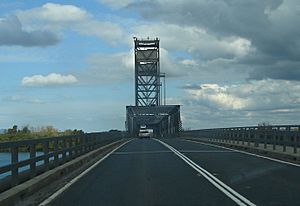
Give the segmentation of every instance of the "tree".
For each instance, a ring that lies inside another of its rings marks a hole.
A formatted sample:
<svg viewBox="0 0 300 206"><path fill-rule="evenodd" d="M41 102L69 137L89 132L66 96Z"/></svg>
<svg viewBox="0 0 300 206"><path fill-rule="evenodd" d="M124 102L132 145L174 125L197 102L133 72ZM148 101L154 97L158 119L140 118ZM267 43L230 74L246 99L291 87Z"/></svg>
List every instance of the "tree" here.
<svg viewBox="0 0 300 206"><path fill-rule="evenodd" d="M52 126L47 126L45 127L41 127L39 131L38 131L35 133L39 135L38 136L48 137L52 137L60 135L59 134L59 130L55 128Z"/></svg>
<svg viewBox="0 0 300 206"><path fill-rule="evenodd" d="M81 130L73 129L75 130L68 129L64 131L63 134L64 136L73 135L80 135L85 133Z"/></svg>
<svg viewBox="0 0 300 206"><path fill-rule="evenodd" d="M74 134L72 130L70 129L68 129L64 131L63 134L64 136L73 135Z"/></svg>
<svg viewBox="0 0 300 206"><path fill-rule="evenodd" d="M23 127L21 132L24 134L28 134L32 131L29 130L29 126L28 125Z"/></svg>
<svg viewBox="0 0 300 206"><path fill-rule="evenodd" d="M9 131L6 133L11 134L17 134L18 130L18 129L17 125L13 125L13 127L7 130Z"/></svg>

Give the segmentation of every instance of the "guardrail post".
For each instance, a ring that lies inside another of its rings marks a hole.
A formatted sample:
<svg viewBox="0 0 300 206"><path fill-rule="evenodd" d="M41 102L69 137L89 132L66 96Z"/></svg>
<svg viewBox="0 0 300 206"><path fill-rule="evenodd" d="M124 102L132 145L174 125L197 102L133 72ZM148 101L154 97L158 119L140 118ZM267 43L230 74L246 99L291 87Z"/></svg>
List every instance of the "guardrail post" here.
<svg viewBox="0 0 300 206"><path fill-rule="evenodd" d="M73 150L72 148L73 152L74 157L77 157L77 138L74 136L72 139Z"/></svg>
<svg viewBox="0 0 300 206"><path fill-rule="evenodd" d="M278 135L272 135L273 149L274 150L276 150L276 145L278 141Z"/></svg>
<svg viewBox="0 0 300 206"><path fill-rule="evenodd" d="M238 133L237 135L238 130L237 132L235 128L235 132L233 140L233 144L236 144L237 142Z"/></svg>
<svg viewBox="0 0 300 206"><path fill-rule="evenodd" d="M62 162L64 163L66 160L66 151L67 147L66 143L66 139L65 137L62 141L62 151L63 149L62 156Z"/></svg>
<svg viewBox="0 0 300 206"><path fill-rule="evenodd" d="M97 139L96 134L93 138L93 142L92 147L94 149L96 149L97 145Z"/></svg>
<svg viewBox="0 0 300 206"><path fill-rule="evenodd" d="M85 141L84 136L82 136L80 137L81 149L81 153L82 155L85 151L85 143L84 139Z"/></svg>
<svg viewBox="0 0 300 206"><path fill-rule="evenodd" d="M79 145L79 138L77 137L76 136L74 140L75 142L75 156L79 156L80 151L78 147Z"/></svg>
<svg viewBox="0 0 300 206"><path fill-rule="evenodd" d="M68 138L67 141L67 147L69 152L68 159L69 160L71 160L73 157L73 148L72 148L73 146L73 142L72 138Z"/></svg>
<svg viewBox="0 0 300 206"><path fill-rule="evenodd" d="M92 136L88 138L87 141L87 151L91 151L91 145L93 136Z"/></svg>
<svg viewBox="0 0 300 206"><path fill-rule="evenodd" d="M298 136L294 135L294 140L293 144L294 142L293 147L293 152L296 153L297 153L297 137Z"/></svg>
<svg viewBox="0 0 300 206"><path fill-rule="evenodd" d="M12 176L11 182L11 186L15 186L18 185L19 181L18 174L18 165L17 167L18 159L18 147L15 147L11 148L11 178Z"/></svg>
<svg viewBox="0 0 300 206"><path fill-rule="evenodd" d="M286 133L283 137L283 143L282 141L283 147L283 152L286 152L286 140L287 136Z"/></svg>
<svg viewBox="0 0 300 206"><path fill-rule="evenodd" d="M91 151L92 149L93 140L94 136L90 136L88 139L88 151Z"/></svg>
<svg viewBox="0 0 300 206"><path fill-rule="evenodd" d="M83 154L84 153L88 152L87 151L86 142L87 144L87 136L84 136L82 140L83 140L82 143Z"/></svg>
<svg viewBox="0 0 300 206"><path fill-rule="evenodd" d="M48 158L49 150L49 141L45 141L43 144L44 161L45 169L48 170L49 170L49 156Z"/></svg>
<svg viewBox="0 0 300 206"><path fill-rule="evenodd" d="M54 163L55 167L59 164L59 160L58 147L58 140L54 140L54 148L53 152L55 153L54 156Z"/></svg>
<svg viewBox="0 0 300 206"><path fill-rule="evenodd" d="M264 136L263 134L264 140L264 149L267 149L267 141L268 135L268 131L265 131Z"/></svg>
<svg viewBox="0 0 300 206"><path fill-rule="evenodd" d="M36 156L36 146L35 144L31 144L30 147L30 159L32 159L30 165L30 177L32 178L36 176L36 160L34 159Z"/></svg>
<svg viewBox="0 0 300 206"><path fill-rule="evenodd" d="M298 147L300 146L300 134L297 138L297 149L298 151Z"/></svg>
<svg viewBox="0 0 300 206"><path fill-rule="evenodd" d="M228 134L227 144L228 142L230 144L232 136L231 130Z"/></svg>
<svg viewBox="0 0 300 206"><path fill-rule="evenodd" d="M72 143L72 153L75 159L77 156L77 141L76 137L72 137L71 139Z"/></svg>
<svg viewBox="0 0 300 206"><path fill-rule="evenodd" d="M85 152L86 154L89 150L89 144L90 136L84 138L85 146Z"/></svg>
<svg viewBox="0 0 300 206"><path fill-rule="evenodd" d="M244 145L246 137L246 130L247 129L243 128L242 132L241 136L242 134L241 139L242 137L242 145Z"/></svg>
<svg viewBox="0 0 300 206"><path fill-rule="evenodd" d="M255 133L254 136L254 147L258 147L259 146L259 142L258 144L259 141L258 138L259 134Z"/></svg>
<svg viewBox="0 0 300 206"><path fill-rule="evenodd" d="M247 145L250 146L251 138L251 130L249 130L248 133L248 138Z"/></svg>

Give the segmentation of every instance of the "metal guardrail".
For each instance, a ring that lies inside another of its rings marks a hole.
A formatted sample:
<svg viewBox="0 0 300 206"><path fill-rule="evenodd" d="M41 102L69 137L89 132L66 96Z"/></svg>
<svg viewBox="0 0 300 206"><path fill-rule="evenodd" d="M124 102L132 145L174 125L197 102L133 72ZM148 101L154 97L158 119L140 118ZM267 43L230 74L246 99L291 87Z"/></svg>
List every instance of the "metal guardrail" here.
<svg viewBox="0 0 300 206"><path fill-rule="evenodd" d="M27 180L50 169L54 168L90 151L128 136L126 132L103 132L99 133L91 133L80 135L67 136L37 139L20 141L6 142L0 142L0 151L9 151L11 154L11 164L5 165L0 167L0 174L2 174L10 172L12 174L3 179L8 179L10 187L16 186L20 183L21 175L26 176L21 178ZM29 158L21 161L19 161L19 151L25 151L29 152ZM30 168L23 171L19 171L19 168L26 167L26 166ZM42 155L36 155L38 151L42 152Z"/></svg>
<svg viewBox="0 0 300 206"><path fill-rule="evenodd" d="M297 153L298 149L300 146L300 125L272 125L270 126L259 126L243 127L221 128L210 129L196 130L185 131L181 132L181 137L186 137L205 138L218 140L219 142L232 143L242 143L242 145L246 144L249 146L252 142L256 148L259 144L263 144L265 149L269 143L273 146L273 150L275 150L277 145L282 146L284 152L286 152L286 147L288 146L293 147L293 152Z"/></svg>

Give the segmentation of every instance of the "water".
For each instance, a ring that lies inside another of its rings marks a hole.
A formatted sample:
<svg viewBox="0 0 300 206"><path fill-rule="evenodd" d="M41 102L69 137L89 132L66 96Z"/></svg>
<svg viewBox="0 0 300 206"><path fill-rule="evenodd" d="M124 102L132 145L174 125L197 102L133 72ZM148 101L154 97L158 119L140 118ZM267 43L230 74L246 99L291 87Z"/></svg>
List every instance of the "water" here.
<svg viewBox="0 0 300 206"><path fill-rule="evenodd" d="M0 167L2 166L9 165L11 162L11 153L9 152L1 152L0 155ZM24 160L29 159L29 152L19 152L18 155L19 161L20 161ZM11 172L6 172L8 173L4 173L0 174L0 179L5 177L11 174ZM29 169L29 166L27 166L19 168L19 171L23 171ZM39 156L43 155L43 152L36 152L36 156ZM40 161L36 164L39 165L43 164L43 161Z"/></svg>

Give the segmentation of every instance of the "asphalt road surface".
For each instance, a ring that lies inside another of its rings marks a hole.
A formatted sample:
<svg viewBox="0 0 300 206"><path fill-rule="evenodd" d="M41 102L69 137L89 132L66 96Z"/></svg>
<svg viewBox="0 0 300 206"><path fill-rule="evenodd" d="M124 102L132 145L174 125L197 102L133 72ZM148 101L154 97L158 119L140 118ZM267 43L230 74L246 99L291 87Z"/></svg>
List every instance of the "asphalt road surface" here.
<svg viewBox="0 0 300 206"><path fill-rule="evenodd" d="M135 139L115 151L85 175L61 193L51 201L50 205L72 206L79 205L112 206L116 205L129 206L175 206L183 205L187 206L202 205L268 205L273 206L300 205L300 167L296 165L291 165L218 147L215 147L181 139L164 139L160 141L153 139Z"/></svg>

